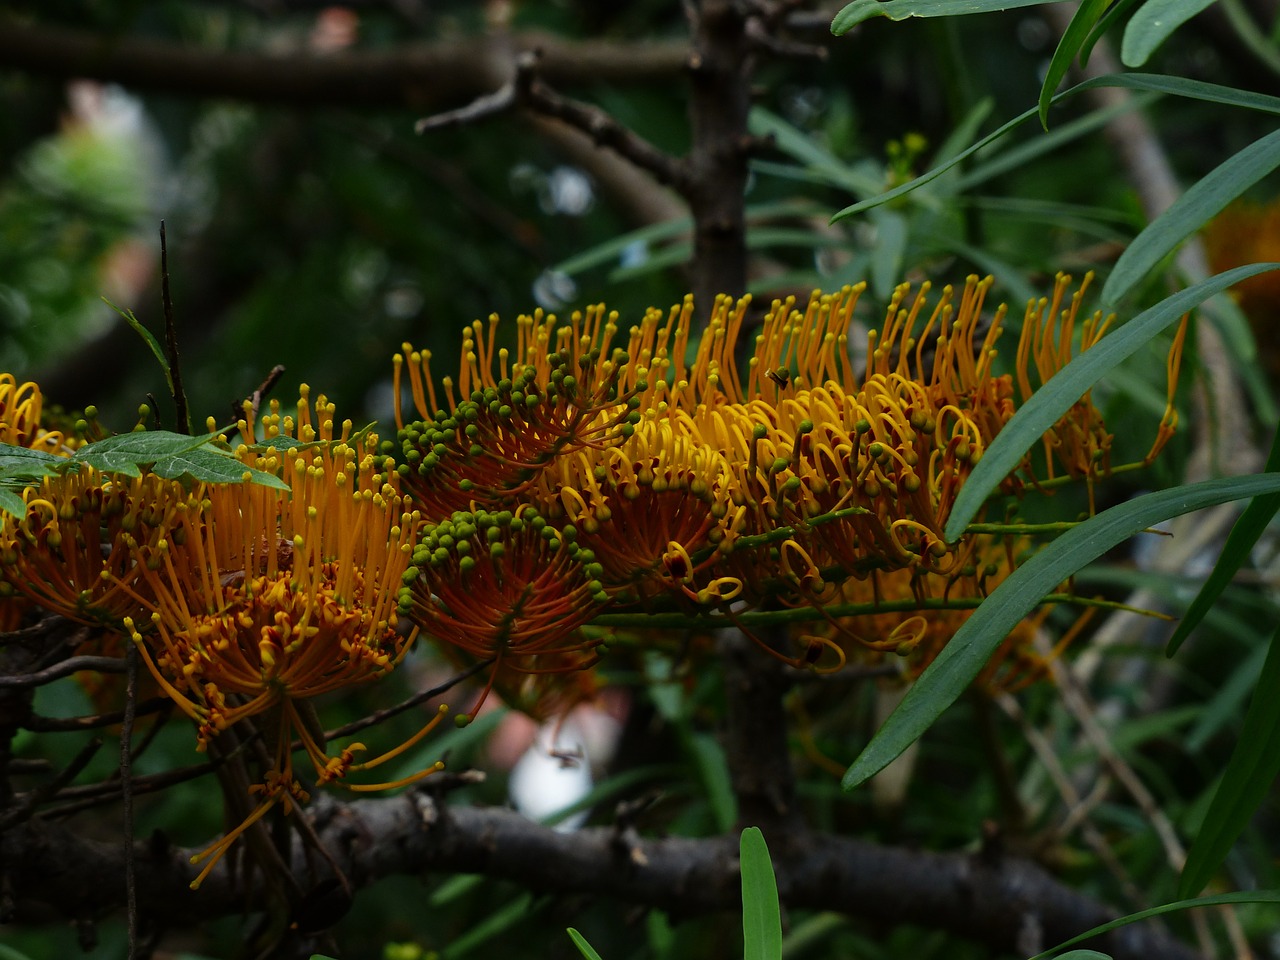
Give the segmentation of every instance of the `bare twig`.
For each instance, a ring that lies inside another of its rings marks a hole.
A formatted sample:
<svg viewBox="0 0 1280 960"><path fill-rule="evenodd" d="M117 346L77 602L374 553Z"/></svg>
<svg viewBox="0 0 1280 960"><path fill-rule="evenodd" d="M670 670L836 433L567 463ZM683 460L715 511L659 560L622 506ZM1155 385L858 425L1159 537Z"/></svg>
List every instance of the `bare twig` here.
<svg viewBox="0 0 1280 960"><path fill-rule="evenodd" d="M648 172L661 183L670 184L683 192L687 185L684 169L680 162L644 139L599 108L558 94L540 79L540 55L534 51L528 51L517 57L514 77L498 90L477 99L467 106L421 119L414 126L419 134L457 125L469 123L508 111L518 106L561 121L588 134L597 145L607 147Z"/></svg>
<svg viewBox="0 0 1280 960"><path fill-rule="evenodd" d="M192 431L189 409L182 378L168 267L166 230L163 219L160 223L162 303L165 333L165 346L169 377L175 408L175 418L178 430L190 435Z"/></svg>
<svg viewBox="0 0 1280 960"><path fill-rule="evenodd" d="M32 673L0 676L0 689L17 689L41 686L80 671L91 670L101 673L122 673L126 671L125 662L119 657L83 655L67 658L49 667Z"/></svg>

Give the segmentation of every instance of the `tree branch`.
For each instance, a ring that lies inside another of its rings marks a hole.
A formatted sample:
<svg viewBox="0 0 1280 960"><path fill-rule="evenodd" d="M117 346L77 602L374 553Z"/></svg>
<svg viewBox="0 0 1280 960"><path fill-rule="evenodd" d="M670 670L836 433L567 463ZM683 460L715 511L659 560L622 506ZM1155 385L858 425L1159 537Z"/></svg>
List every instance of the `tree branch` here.
<svg viewBox="0 0 1280 960"><path fill-rule="evenodd" d="M284 54L210 50L172 42L132 36L110 36L0 17L0 66L59 79L86 78L118 83L128 88L171 96L231 98L251 102L332 107L367 106L427 106L463 101L493 89L511 76L516 55L534 49L541 51L540 73L550 82L563 86L597 82L619 84L667 81L684 69L688 46L682 42L645 43L573 42L545 33L450 38L442 41L409 43L383 50L349 50L321 55L303 52Z"/></svg>
<svg viewBox="0 0 1280 960"><path fill-rule="evenodd" d="M480 873L549 894L599 894L663 910L678 918L741 908L736 837L633 839L630 855L616 842L617 832L608 826L561 834L504 809L443 806L423 787L398 797L342 803L323 797L309 809L315 828L341 870L359 888L386 876L430 871ZM839 911L880 924L915 924L963 935L1002 951L1037 949L1070 937L1115 916L1107 907L1064 886L1031 862L986 854L934 853L897 849L827 834L798 836L774 856L781 898L789 907ZM121 909L125 860L119 845L86 839L54 824L35 820L10 835L10 884L18 894L15 919L44 916L49 906L69 916L92 916ZM139 899L143 912L175 925L243 912L246 894L228 867L220 865L197 892L189 891L189 852L152 842L135 847ZM1132 925L1091 944L1121 960L1160 957L1164 960L1195 960L1197 953L1153 926ZM294 874L307 878L306 854L299 847L294 854Z"/></svg>

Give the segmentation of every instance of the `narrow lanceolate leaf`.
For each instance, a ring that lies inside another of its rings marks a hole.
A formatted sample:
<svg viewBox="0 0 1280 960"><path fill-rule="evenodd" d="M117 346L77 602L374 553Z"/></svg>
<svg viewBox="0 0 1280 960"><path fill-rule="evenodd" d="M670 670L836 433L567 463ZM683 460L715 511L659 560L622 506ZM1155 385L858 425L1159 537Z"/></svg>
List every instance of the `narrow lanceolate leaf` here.
<svg viewBox="0 0 1280 960"><path fill-rule="evenodd" d="M1178 887L1178 897L1191 896L1203 889L1223 862L1237 839L1267 795L1280 771L1280 698L1275 694L1280 687L1280 633L1279 629L1271 638L1268 652L1236 746L1204 818L1203 824L1188 853Z"/></svg>
<svg viewBox="0 0 1280 960"><path fill-rule="evenodd" d="M984 13L1037 5L1046 2L1062 2L1062 0L884 0L854 0L840 10L834 18L831 28L833 34L841 35L859 23L876 16L883 16L893 20L901 20L913 17L934 17Z"/></svg>
<svg viewBox="0 0 1280 960"><path fill-rule="evenodd" d="M1051 59L1039 97L1039 110L1042 127L1048 130L1048 114L1055 93L1087 39L1093 26L1104 13L1113 0L1084 0L1078 6L1060 40Z"/></svg>
<svg viewBox="0 0 1280 960"><path fill-rule="evenodd" d="M1075 573L1124 540L1168 518L1234 500L1280 493L1280 474L1261 474L1206 481L1141 496L1096 515L1067 532L1016 569L976 610L917 681L896 710L846 772L842 783L846 790L857 786L885 767L912 743L965 691L1009 633L1047 595Z"/></svg>
<svg viewBox="0 0 1280 960"><path fill-rule="evenodd" d="M740 855L743 910L744 960L782 960L782 932L776 880L769 852L762 833L756 826L743 829L740 842Z"/></svg>
<svg viewBox="0 0 1280 960"><path fill-rule="evenodd" d="M1074 954L1061 955L1057 952L1078 943L1130 924L1166 914L1195 908L1244 903L1280 903L1280 890L1262 890L1256 891L1237 892L1187 900L1182 900L1137 912L1100 925L1031 958L1029 960L1047 960L1052 957L1062 960L1086 951L1078 951Z"/></svg>
<svg viewBox="0 0 1280 960"><path fill-rule="evenodd" d="M1086 90L1101 87L1114 87L1159 93L1273 113L1280 113L1280 98L1179 77L1135 73L1110 75L1085 81L1053 97L1052 102L1057 103ZM839 211L831 218L833 222L896 199L934 180L966 159L1002 137L1039 113L1038 106L1015 117L969 147L913 180L877 196L862 200Z"/></svg>
<svg viewBox="0 0 1280 960"><path fill-rule="evenodd" d="M569 927L567 930L568 935L579 951L586 960L603 960L600 956L591 946L583 936L574 928Z"/></svg>
<svg viewBox="0 0 1280 960"><path fill-rule="evenodd" d="M165 351L157 339L138 319L131 310L118 306L103 296L102 300L116 312L144 341L160 366L165 376L167 385L172 394L174 387L171 369Z"/></svg>
<svg viewBox="0 0 1280 960"><path fill-rule="evenodd" d="M1135 68L1142 66L1156 49L1184 22L1214 4L1218 0L1149 0L1132 16L1124 32L1121 48L1121 58L1126 67Z"/></svg>
<svg viewBox="0 0 1280 960"><path fill-rule="evenodd" d="M958 538L992 492L1018 466L1026 452L1100 379L1137 351L1158 333L1205 300L1246 278L1273 269L1280 268L1280 264L1256 264L1233 269L1200 282L1167 298L1101 339L1098 343L1072 360L1037 391L1003 428L986 450L958 494L943 534L950 543Z"/></svg>
<svg viewBox="0 0 1280 960"><path fill-rule="evenodd" d="M1114 304L1140 282L1153 267L1229 203L1280 166L1280 129L1242 149L1194 184L1135 238L1120 257L1105 284L1101 295L1104 305Z"/></svg>
<svg viewBox="0 0 1280 960"><path fill-rule="evenodd" d="M1280 494L1256 498L1248 505L1234 525L1223 547L1220 557L1168 642L1165 654L1172 656L1213 606L1246 560L1269 523L1280 509ZM1278 424L1264 472L1280 472L1280 425Z"/></svg>

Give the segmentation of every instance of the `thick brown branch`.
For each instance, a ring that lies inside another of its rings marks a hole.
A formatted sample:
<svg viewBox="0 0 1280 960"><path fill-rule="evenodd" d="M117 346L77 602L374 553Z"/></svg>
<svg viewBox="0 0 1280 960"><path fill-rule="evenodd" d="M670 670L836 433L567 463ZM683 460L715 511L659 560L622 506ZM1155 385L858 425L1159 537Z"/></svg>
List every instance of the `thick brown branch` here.
<svg viewBox="0 0 1280 960"><path fill-rule="evenodd" d="M0 66L58 78L92 78L171 96L230 98L253 102L334 107L365 106L425 106L462 101L494 88L510 76L515 54L536 48L542 52L540 71L547 80L558 85L668 81L683 69L688 49L683 43L570 42L549 34L528 33L507 37L469 37L401 45L383 50L353 50L321 55L304 52L284 54L210 50L177 43L130 36L113 36L0 18Z"/></svg>
<svg viewBox="0 0 1280 960"><path fill-rule="evenodd" d="M340 804L328 799L311 807L316 830L347 877L360 888L388 875L434 871L478 873L515 882L539 892L599 894L666 910L677 918L741 908L736 838L633 840L630 854L619 845L613 828L595 828L567 834L544 828L504 809L443 808L421 789L400 797ZM1032 863L1021 859L901 850L836 836L800 836L775 856L781 898L789 907L835 910L880 924L915 924L963 935L1004 952L1051 945L1113 917L1108 908L1067 888ZM55 825L33 821L11 836L10 883L20 893L15 920L52 906L70 916L88 916L120 909L124 866L119 845L87 840ZM162 849L154 842L136 847L140 905L173 925L241 912L246 897L228 871L220 866L197 893L189 890L188 850ZM1163 960L1193 960L1198 954L1154 927L1131 925L1092 945L1118 959L1159 957ZM305 858L298 850L294 868L304 878Z"/></svg>

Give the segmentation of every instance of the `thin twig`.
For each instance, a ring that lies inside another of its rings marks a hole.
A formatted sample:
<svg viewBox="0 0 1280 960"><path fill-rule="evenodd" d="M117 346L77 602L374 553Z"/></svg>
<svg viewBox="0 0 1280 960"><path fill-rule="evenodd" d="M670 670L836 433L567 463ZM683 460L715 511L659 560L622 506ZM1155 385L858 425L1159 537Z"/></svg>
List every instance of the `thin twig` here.
<svg viewBox="0 0 1280 960"><path fill-rule="evenodd" d="M101 673L126 673L125 663L118 657L96 656L85 655L67 658L43 670L28 674L5 676L0 676L0 689L24 688L41 686L80 671L91 670Z"/></svg>
<svg viewBox="0 0 1280 960"><path fill-rule="evenodd" d="M23 728L33 732L58 732L79 731L114 725L123 722L124 710L106 713L63 718L32 715L23 721ZM138 704L135 709L135 717L152 714L174 703L167 697L156 697Z"/></svg>
<svg viewBox="0 0 1280 960"><path fill-rule="evenodd" d="M162 301L165 325L165 340L170 379L173 396L177 429L189 435L192 431L189 409L181 374L176 328L174 317L167 260L167 247L165 225L163 219L160 224Z"/></svg>
<svg viewBox="0 0 1280 960"><path fill-rule="evenodd" d="M126 696L120 743L120 773L123 829L128 955L129 960L137 960L138 930L136 872L133 837L134 827L132 760L132 737L135 715L138 680L139 655L136 644L129 644L125 659L127 667Z"/></svg>
<svg viewBox="0 0 1280 960"><path fill-rule="evenodd" d="M683 192L689 182L685 164L643 138L598 107L560 95L540 79L537 72L540 54L528 50L517 58L513 78L496 91L478 98L467 106L422 118L415 125L415 131L420 134L463 124L467 124L521 107L540 115L557 119L587 134L597 145L607 147L650 174L661 183L670 185Z"/></svg>
<svg viewBox="0 0 1280 960"><path fill-rule="evenodd" d="M54 795L74 779L84 769L103 743L102 738L94 738L84 747L60 773L48 782L27 793L20 802L0 817L0 833L29 819L38 805L49 797Z"/></svg>

